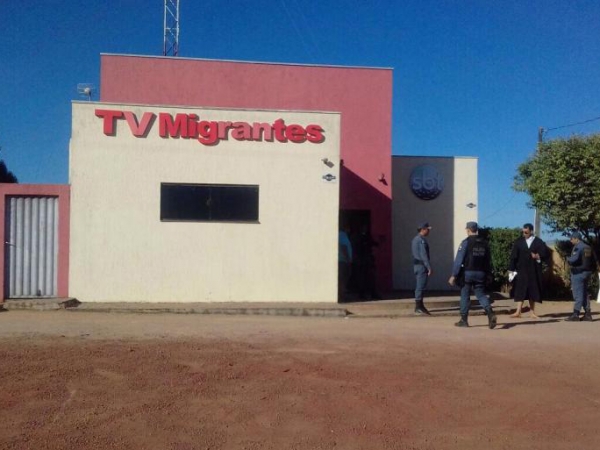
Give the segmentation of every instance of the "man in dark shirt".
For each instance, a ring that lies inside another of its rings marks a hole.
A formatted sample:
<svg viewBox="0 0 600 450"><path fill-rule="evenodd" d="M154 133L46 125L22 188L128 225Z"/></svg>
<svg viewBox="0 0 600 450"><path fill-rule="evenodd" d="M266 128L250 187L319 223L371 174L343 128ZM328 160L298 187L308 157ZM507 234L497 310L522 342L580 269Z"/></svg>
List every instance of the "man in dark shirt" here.
<svg viewBox="0 0 600 450"><path fill-rule="evenodd" d="M579 232L572 232L570 241L574 246L570 257L566 259L571 268L571 285L574 301L574 307L572 315L565 320L570 321L580 321L579 315L582 308L584 309L584 314L581 321L593 321L591 313L590 301L588 297L587 285L595 267L595 259L593 255L591 247L583 242Z"/></svg>
<svg viewBox="0 0 600 450"><path fill-rule="evenodd" d="M413 239L411 245L414 272L416 280L415 295L415 315L431 315L424 304L423 297L423 293L426 287L429 277L432 273L430 258L429 245L426 238L430 234L431 227L428 222L423 222L417 228L418 233Z"/></svg>
<svg viewBox="0 0 600 450"><path fill-rule="evenodd" d="M478 235L478 224L475 222L467 222L466 226L466 230L468 237L462 241L459 247L453 266L452 274L448 281L450 285L454 286L459 275L462 271L464 279L461 288L460 310L461 320L454 324L459 327L468 327L468 317L470 306L470 292L472 288L479 302L484 309L488 318L488 325L491 330L496 327L497 320L488 297L485 293L485 285L487 277L491 272L491 253L488 243Z"/></svg>

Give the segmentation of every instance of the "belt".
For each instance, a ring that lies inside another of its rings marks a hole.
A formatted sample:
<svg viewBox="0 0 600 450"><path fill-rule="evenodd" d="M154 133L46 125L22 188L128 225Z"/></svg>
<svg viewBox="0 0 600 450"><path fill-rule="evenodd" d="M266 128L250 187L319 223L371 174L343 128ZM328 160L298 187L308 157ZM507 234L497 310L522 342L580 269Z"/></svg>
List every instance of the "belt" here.
<svg viewBox="0 0 600 450"><path fill-rule="evenodd" d="M416 265L424 265L423 261L417 259L413 259L413 264Z"/></svg>

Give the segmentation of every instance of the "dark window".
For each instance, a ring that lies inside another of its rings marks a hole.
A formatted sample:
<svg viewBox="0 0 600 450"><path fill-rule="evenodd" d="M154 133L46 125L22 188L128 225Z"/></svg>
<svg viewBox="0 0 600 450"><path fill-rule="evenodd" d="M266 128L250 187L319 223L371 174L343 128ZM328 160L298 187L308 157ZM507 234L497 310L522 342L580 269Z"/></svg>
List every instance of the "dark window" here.
<svg viewBox="0 0 600 450"><path fill-rule="evenodd" d="M259 207L259 187L255 185L215 185L193 184L181 184L161 183L161 206L160 219L166 221L205 221L228 222L257 222Z"/></svg>

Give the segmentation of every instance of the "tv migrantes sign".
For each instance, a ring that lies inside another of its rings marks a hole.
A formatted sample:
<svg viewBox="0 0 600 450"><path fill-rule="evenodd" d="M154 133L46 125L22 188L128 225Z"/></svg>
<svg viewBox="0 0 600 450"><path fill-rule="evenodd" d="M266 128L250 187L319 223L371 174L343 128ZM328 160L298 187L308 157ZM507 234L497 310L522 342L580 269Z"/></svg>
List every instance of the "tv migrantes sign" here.
<svg viewBox="0 0 600 450"><path fill-rule="evenodd" d="M197 114L185 113L172 114L164 112L155 113L151 112L144 112L139 120L133 111L120 110L96 109L94 114L103 121L103 133L108 136L115 136L123 119L134 137L145 138L153 128L156 121L158 121L158 133L161 138L190 139L195 139L203 145L216 145L222 140L226 140L230 137L240 141L256 141L304 143L305 142L319 144L325 141L324 130L319 124L309 124L305 126L297 124L286 124L283 118L277 119L272 123L219 121L201 120Z"/></svg>

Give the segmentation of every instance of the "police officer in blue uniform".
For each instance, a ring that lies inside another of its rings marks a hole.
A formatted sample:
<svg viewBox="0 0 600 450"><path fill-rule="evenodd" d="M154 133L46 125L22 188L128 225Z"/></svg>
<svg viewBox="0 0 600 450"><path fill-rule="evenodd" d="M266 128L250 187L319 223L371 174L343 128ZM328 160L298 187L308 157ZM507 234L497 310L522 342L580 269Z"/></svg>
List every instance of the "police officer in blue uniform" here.
<svg viewBox="0 0 600 450"><path fill-rule="evenodd" d="M426 238L429 234L431 227L427 221L418 225L417 229L418 233L413 239L411 243L411 249L412 253L414 274L416 279L415 296L415 315L431 315L424 304L423 297L423 293L426 287L429 277L432 273L430 261L430 256L429 245Z"/></svg>
<svg viewBox="0 0 600 450"><path fill-rule="evenodd" d="M582 241L580 232L573 232L570 237L571 242L574 246L570 257L566 258L571 268L571 284L574 301L574 309L572 315L565 320L570 321L580 321L579 315L582 308L584 309L584 314L581 321L593 321L591 313L591 308L588 296L587 285L594 268L594 258L591 247Z"/></svg>
<svg viewBox="0 0 600 450"><path fill-rule="evenodd" d="M488 318L488 325L491 330L496 327L497 320L488 297L485 293L485 285L487 276L491 273L491 255L488 243L483 238L478 235L478 224L475 222L467 222L466 226L467 238L462 241L458 249L456 257L453 265L452 274L448 281L451 286L460 285L461 287L460 312L461 318L455 325L459 327L468 327L468 317L470 306L470 292L472 288L480 304L484 309ZM464 275L464 281L461 279Z"/></svg>

